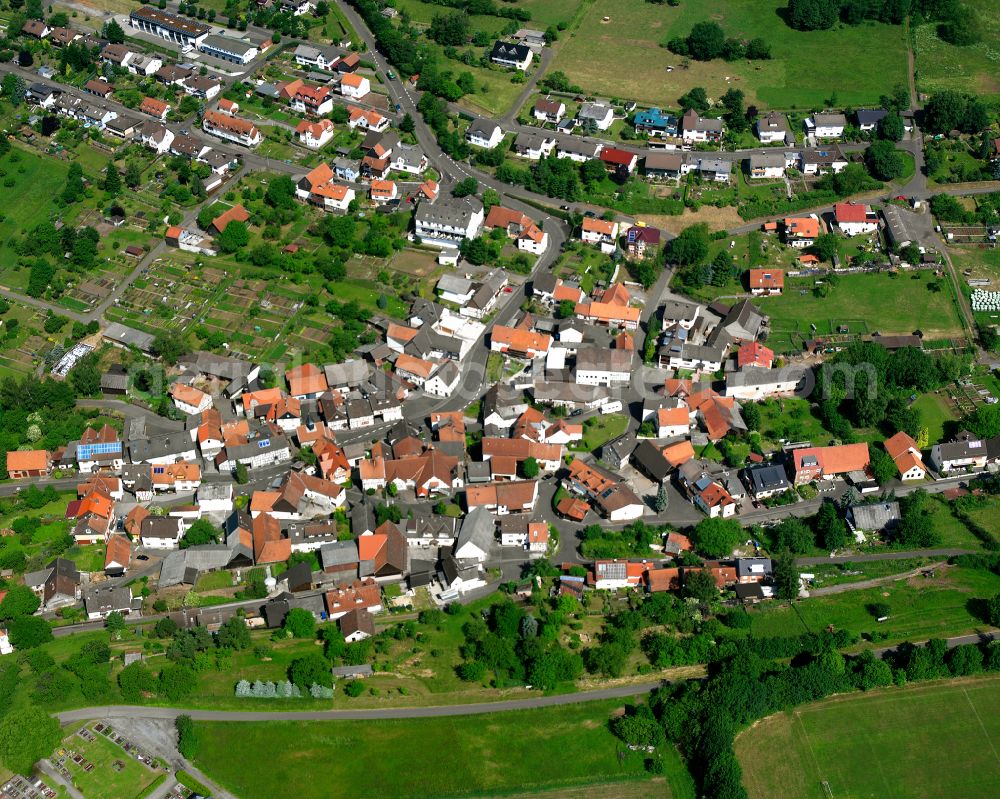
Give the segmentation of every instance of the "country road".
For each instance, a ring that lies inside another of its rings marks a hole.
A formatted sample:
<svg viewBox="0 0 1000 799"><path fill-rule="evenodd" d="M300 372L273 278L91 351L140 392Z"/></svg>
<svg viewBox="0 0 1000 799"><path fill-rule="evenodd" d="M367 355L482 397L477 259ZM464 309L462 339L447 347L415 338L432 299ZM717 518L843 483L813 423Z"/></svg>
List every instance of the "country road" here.
<svg viewBox="0 0 1000 799"><path fill-rule="evenodd" d="M649 692L661 685L661 680L590 691L481 703L417 707L347 710L301 711L220 711L141 706L99 706L61 712L55 715L61 723L68 723L97 718L173 719L181 715L188 715L195 720L244 722L267 721L316 721L432 718L475 715L569 705L598 700L625 698Z"/></svg>

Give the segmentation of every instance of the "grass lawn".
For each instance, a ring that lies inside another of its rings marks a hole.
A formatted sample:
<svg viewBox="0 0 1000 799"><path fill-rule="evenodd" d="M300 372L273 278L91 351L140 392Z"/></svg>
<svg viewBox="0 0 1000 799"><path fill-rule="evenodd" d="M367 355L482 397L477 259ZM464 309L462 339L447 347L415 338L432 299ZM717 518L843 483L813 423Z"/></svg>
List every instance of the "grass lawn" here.
<svg viewBox="0 0 1000 799"><path fill-rule="evenodd" d="M233 587L233 575L230 571L223 571L210 572L200 575L195 586L195 591L208 591Z"/></svg>
<svg viewBox="0 0 1000 799"><path fill-rule="evenodd" d="M48 220L54 209L53 198L63 190L68 170L68 164L53 158L42 157L15 145L8 154L0 160L0 177L3 183L2 193L8 198L17 198L17 202L6 202L0 210L0 275L16 263L17 257L10 245L11 236L20 236L23 229L30 229L41 222Z"/></svg>
<svg viewBox="0 0 1000 799"><path fill-rule="evenodd" d="M760 298L759 305L771 318L772 334L767 345L782 351L801 351L801 339L812 337L811 324L816 324L818 336L836 333L839 326L844 325L850 334L869 334L877 330L885 334L904 334L920 328L929 339L946 338L963 334L957 309L949 290L931 291L929 287L935 281L931 273L899 274L878 273L839 276L839 282L826 297L818 297L812 292L812 278L787 279L785 293L781 297ZM886 297L892 297L894 302L886 303Z"/></svg>
<svg viewBox="0 0 1000 799"><path fill-rule="evenodd" d="M156 779L157 773L128 754L122 748L99 733L93 733L95 741L86 741L75 733L64 740L62 748L68 754L72 752L80 755L94 767L88 772L69 757L64 762L74 784L88 799L129 799L143 795L144 789Z"/></svg>
<svg viewBox="0 0 1000 799"><path fill-rule="evenodd" d="M982 41L971 46L957 47L943 41L937 36L935 23L920 26L916 29L914 46L919 90L929 92L945 89L954 89L982 96L1000 95L1000 74L996 66L997 51L1000 46L1000 21L996 14L996 6L993 0L964 0L979 12Z"/></svg>
<svg viewBox="0 0 1000 799"><path fill-rule="evenodd" d="M804 399L794 398L769 399L761 404L761 422L760 431L765 444L765 449L781 449L779 438L794 442L809 441L814 445L819 446L828 444L832 437L822 426L819 419L813 414L810 402Z"/></svg>
<svg viewBox="0 0 1000 799"><path fill-rule="evenodd" d="M870 23L855 27L838 25L830 31L801 32L790 29L778 14L787 6L786 0L708 0L671 7L638 0L596 0L587 10L577 31L563 38L551 69L563 71L586 91L653 104L675 105L677 98L694 86L704 86L710 98L719 98L730 86L744 90L747 102L778 108L806 108L823 105L835 87L839 106L870 103L897 84L906 83L906 54L903 27ZM688 69L682 68L683 60L660 45L674 36L686 36L695 23L706 20L718 21L728 36L746 40L761 36L772 45L773 60L758 62L691 62ZM832 52L839 54L837 60L827 57Z"/></svg>
<svg viewBox="0 0 1000 799"><path fill-rule="evenodd" d="M965 799L987 799L1000 794L1000 762L996 748L1000 740L1000 677L992 675L972 679L915 684L902 688L888 688L868 694L850 694L814 703L765 719L738 737L735 746L744 771L744 785L752 799L827 799L831 797L914 799L926 797L961 797Z"/></svg>
<svg viewBox="0 0 1000 799"><path fill-rule="evenodd" d="M944 439L944 428L947 423L956 421L957 419L944 396L936 392L931 392L922 395L912 404L911 408L920 415L921 422L928 430L928 441L933 442L938 442Z"/></svg>
<svg viewBox="0 0 1000 799"><path fill-rule="evenodd" d="M970 600L988 598L1000 592L1000 576L984 571L948 567L938 570L934 577L918 577L884 586L798 601L793 608L786 604L774 604L751 611L753 635L766 637L799 634L807 631L818 632L830 625L860 634L877 630L888 634L890 642L952 636L972 632L987 626L970 612ZM891 607L890 618L878 625L866 608L867 603L884 602Z"/></svg>
<svg viewBox="0 0 1000 799"><path fill-rule="evenodd" d="M375 795L389 799L493 795L602 782L643 779L642 754L628 753L619 761L617 744L605 725L611 713L623 703L603 701L560 707L467 717L409 720L247 724L198 723L205 741L196 759L199 768L244 799L341 799ZM670 796L661 783L655 796ZM253 756L265 750L273 754L265 759ZM336 750L351 756L330 756ZM677 756L670 751L664 754L668 760Z"/></svg>
<svg viewBox="0 0 1000 799"><path fill-rule="evenodd" d="M623 434L628 427L629 419L625 414L609 414L590 417L583 423L583 439L569 446L570 450L594 452L605 443Z"/></svg>

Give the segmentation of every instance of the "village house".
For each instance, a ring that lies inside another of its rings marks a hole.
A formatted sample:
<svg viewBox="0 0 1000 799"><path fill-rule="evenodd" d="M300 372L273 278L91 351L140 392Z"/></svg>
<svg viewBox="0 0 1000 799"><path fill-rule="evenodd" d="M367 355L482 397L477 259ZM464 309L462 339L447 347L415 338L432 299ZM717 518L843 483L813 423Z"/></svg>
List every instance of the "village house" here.
<svg viewBox="0 0 1000 799"><path fill-rule="evenodd" d="M802 249L812 246L822 231L820 218L813 214L805 217L787 218L783 219L783 233L786 244L791 247L798 249Z"/></svg>
<svg viewBox="0 0 1000 799"><path fill-rule="evenodd" d="M566 106L562 101L549 98L540 98L535 104L533 111L534 118L539 121L557 124L562 120L566 112Z"/></svg>
<svg viewBox="0 0 1000 799"><path fill-rule="evenodd" d="M232 117L226 114L210 110L205 112L203 119L202 126L206 132L219 137L249 147L255 147L261 143L263 136L257 127L247 120Z"/></svg>
<svg viewBox="0 0 1000 799"><path fill-rule="evenodd" d="M617 241L619 233L619 226L617 222L594 217L584 217L581 226L581 232L580 237L583 242L589 244L597 244L603 253L612 254L617 247Z"/></svg>
<svg viewBox="0 0 1000 799"><path fill-rule="evenodd" d="M759 117L755 125L758 138L762 144L768 144L781 143L791 145L794 141L787 119L783 113L773 111Z"/></svg>
<svg viewBox="0 0 1000 799"><path fill-rule="evenodd" d="M302 145L314 149L318 149L324 146L332 139L336 132L335 125L328 119L322 119L316 122L311 122L303 119L297 126L295 131L299 141Z"/></svg>
<svg viewBox="0 0 1000 799"><path fill-rule="evenodd" d="M23 479L33 477L48 477L51 472L52 464L50 453L45 450L29 450L15 451L6 452L6 464L8 479Z"/></svg>
<svg viewBox="0 0 1000 799"><path fill-rule="evenodd" d="M845 115L841 113L818 113L806 119L804 123L807 133L818 139L842 139L847 122Z"/></svg>
<svg viewBox="0 0 1000 799"><path fill-rule="evenodd" d="M475 146L487 149L493 149L498 146L503 139L504 133L499 125L489 120L482 118L476 118L469 126L466 132L466 141Z"/></svg>
<svg viewBox="0 0 1000 799"><path fill-rule="evenodd" d="M713 142L721 141L724 131L724 125L721 119L702 118L694 109L688 109L681 118L681 135L684 143Z"/></svg>
<svg viewBox="0 0 1000 799"><path fill-rule="evenodd" d="M522 71L527 70L535 53L526 45L496 41L490 54L490 62Z"/></svg>
<svg viewBox="0 0 1000 799"><path fill-rule="evenodd" d="M333 171L328 164L322 163L298 180L296 184L296 195L299 199L328 210L347 211L351 203L356 197L355 190L349 186L332 182L335 176Z"/></svg>
<svg viewBox="0 0 1000 799"><path fill-rule="evenodd" d="M967 431L961 431L954 441L936 444L932 446L930 456L930 463L938 471L942 473L949 473L959 471L970 471L986 469L988 457L986 443Z"/></svg>
<svg viewBox="0 0 1000 799"><path fill-rule="evenodd" d="M858 443L820 447L812 447L797 449L792 452L792 467L795 486L823 479L845 475L850 472L864 472L869 466L868 444Z"/></svg>
<svg viewBox="0 0 1000 799"><path fill-rule="evenodd" d="M784 286L784 270L780 269L760 268L749 269L749 286L752 296L781 296Z"/></svg>
<svg viewBox="0 0 1000 799"><path fill-rule="evenodd" d="M539 255L544 252L548 244L548 234L541 230L530 217L522 213L499 205L494 205L485 219L484 226L490 230L499 228L505 231L509 237L515 240L519 250Z"/></svg>
<svg viewBox="0 0 1000 799"><path fill-rule="evenodd" d="M663 111L656 106L647 110L639 111L634 115L634 127L637 134L644 133L651 137L676 137L678 133L678 121L676 117Z"/></svg>
<svg viewBox="0 0 1000 799"><path fill-rule="evenodd" d="M863 203L846 202L834 204L834 217L838 228L847 236L852 236L870 234L878 230L878 217L871 207Z"/></svg>
<svg viewBox="0 0 1000 799"><path fill-rule="evenodd" d="M586 102L581 105L576 118L578 123L585 129L592 126L599 131L605 131L610 128L614 120L614 110L611 105L599 102Z"/></svg>

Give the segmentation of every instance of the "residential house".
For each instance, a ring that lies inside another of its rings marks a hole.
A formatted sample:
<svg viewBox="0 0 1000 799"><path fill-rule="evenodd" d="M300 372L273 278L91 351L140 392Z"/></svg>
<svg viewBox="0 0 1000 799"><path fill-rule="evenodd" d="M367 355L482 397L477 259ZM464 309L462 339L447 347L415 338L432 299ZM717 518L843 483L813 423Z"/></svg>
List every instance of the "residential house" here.
<svg viewBox="0 0 1000 799"><path fill-rule="evenodd" d="M485 485L467 486L465 497L470 514L476 510L484 510L501 517L511 513L527 513L533 510L538 494L538 480L527 480L521 481L511 480L509 481L492 483ZM461 544L461 532L455 546Z"/></svg>
<svg viewBox="0 0 1000 799"><path fill-rule="evenodd" d="M782 294L784 283L784 270L769 268L755 268L749 270L749 286L752 296L778 296Z"/></svg>
<svg viewBox="0 0 1000 799"><path fill-rule="evenodd" d="M105 80L99 78L89 80L84 86L84 91L99 97L106 100L114 91L114 87Z"/></svg>
<svg viewBox="0 0 1000 799"><path fill-rule="evenodd" d="M296 188L296 196L300 199L328 210L346 211L356 196L354 189L346 185L334 183L334 172L326 163L319 165L297 181Z"/></svg>
<svg viewBox="0 0 1000 799"><path fill-rule="evenodd" d="M548 234L541 230L530 217L520 212L496 204L491 209L484 222L486 228L492 230L498 228L505 230L508 236L516 241L519 250L538 255L542 254L548 246Z"/></svg>
<svg viewBox="0 0 1000 799"><path fill-rule="evenodd" d="M533 114L536 120L557 124L562 120L566 112L566 106L562 101L550 98L541 98L537 100L533 109Z"/></svg>
<svg viewBox="0 0 1000 799"><path fill-rule="evenodd" d="M302 66L308 66L327 71L332 71L341 57L341 52L335 47L319 47L307 44L301 42L292 53L296 63Z"/></svg>
<svg viewBox="0 0 1000 799"><path fill-rule="evenodd" d="M632 174L638 163L638 154L618 148L612 147L604 147L601 151L599 157L609 171L623 178Z"/></svg>
<svg viewBox="0 0 1000 799"><path fill-rule="evenodd" d="M632 374L633 351L622 349L612 349L594 346L581 348L577 351L574 381L582 385L600 385L609 386L626 384L630 382Z"/></svg>
<svg viewBox="0 0 1000 799"><path fill-rule="evenodd" d="M254 124L247 120L232 117L226 114L216 111L209 110L204 113L202 127L206 132L224 139L249 147L256 147L263 139L261 132Z"/></svg>
<svg viewBox="0 0 1000 799"><path fill-rule="evenodd" d="M170 386L169 393L176 407L182 412L190 415L199 414L211 407L213 402L211 395L192 386L179 382L175 382Z"/></svg>
<svg viewBox="0 0 1000 799"><path fill-rule="evenodd" d="M900 474L900 479L904 481L923 480L926 475L926 469L922 461L922 457L916 442L905 432L900 431L885 441L884 446L885 450L895 463Z"/></svg>
<svg viewBox="0 0 1000 799"><path fill-rule="evenodd" d="M577 114L577 122L586 129L592 126L599 131L605 131L610 128L614 120L614 110L612 106L608 104L599 102L585 102L581 106Z"/></svg>
<svg viewBox="0 0 1000 799"><path fill-rule="evenodd" d="M391 169L415 175L422 174L427 168L428 160L422 149L416 145L401 144L393 149L390 163Z"/></svg>
<svg viewBox="0 0 1000 799"><path fill-rule="evenodd" d="M800 366L787 366L779 369L765 368L752 368L727 373L725 395L741 400L760 400L775 396L789 396L795 394L805 383L811 372L808 368Z"/></svg>
<svg viewBox="0 0 1000 799"><path fill-rule="evenodd" d="M591 578L593 586L596 590L607 590L611 591L637 588L642 584L642 580L647 568L645 563L631 562L620 560L599 560L594 562L594 568Z"/></svg>
<svg viewBox="0 0 1000 799"><path fill-rule="evenodd" d="M316 399L328 389L324 371L312 363L306 363L285 371L285 377L289 387L289 394L296 399Z"/></svg>
<svg viewBox="0 0 1000 799"><path fill-rule="evenodd" d="M791 489L792 487L788 480L785 469L778 465L763 465L747 469L745 473L746 481L754 499L761 500L775 496Z"/></svg>
<svg viewBox="0 0 1000 799"><path fill-rule="evenodd" d="M865 471L869 465L868 445L864 443L836 445L824 447L812 447L797 449L792 452L794 484L799 485L822 479L845 475L850 472Z"/></svg>
<svg viewBox="0 0 1000 799"><path fill-rule="evenodd" d="M616 250L619 231L619 226L617 222L607 220L595 217L584 217L581 226L581 240L586 243L599 245L602 252L610 254Z"/></svg>
<svg viewBox="0 0 1000 799"><path fill-rule="evenodd" d="M29 19L23 25L21 29L22 34L28 35L40 40L50 35L52 29L42 20L34 19Z"/></svg>
<svg viewBox="0 0 1000 799"><path fill-rule="evenodd" d="M676 117L663 111L656 106L647 110L637 112L634 116L634 127L637 134L644 133L651 137L676 137L678 133L678 121Z"/></svg>
<svg viewBox="0 0 1000 799"><path fill-rule="evenodd" d="M845 202L834 204L834 216L837 225L846 236L852 236L870 234L878 231L878 216L869 205L862 203Z"/></svg>
<svg viewBox="0 0 1000 799"><path fill-rule="evenodd" d="M161 121L165 119L171 108L170 104L154 98L145 97L139 107L140 111L149 115Z"/></svg>
<svg viewBox="0 0 1000 799"><path fill-rule="evenodd" d="M790 145L794 143L794 138L785 115L776 111L772 111L759 117L755 125L758 138L764 144L784 143Z"/></svg>
<svg viewBox="0 0 1000 799"><path fill-rule="evenodd" d="M653 254L660 245L661 237L661 231L657 228L642 224L630 226L625 235L625 251L629 258L636 259L641 259Z"/></svg>
<svg viewBox="0 0 1000 799"><path fill-rule="evenodd" d="M784 218L783 223L784 240L788 246L799 249L803 249L811 246L822 232L820 219L815 213L805 217Z"/></svg>
<svg viewBox="0 0 1000 799"><path fill-rule="evenodd" d="M326 145L334 136L336 132L335 125L328 119L322 119L316 122L311 122L307 120L302 120L295 129L296 135L301 144L312 149L317 149Z"/></svg>
<svg viewBox="0 0 1000 799"><path fill-rule="evenodd" d="M146 516L141 523L139 535L140 545L148 549L177 549L185 529L183 522L180 518L169 516L158 517Z"/></svg>
<svg viewBox="0 0 1000 799"><path fill-rule="evenodd" d="M484 211L482 203L476 198L471 196L460 198L443 198L433 204L420 202L414 215L415 234L422 242L435 246L452 245L457 246L463 239L476 237L484 221Z"/></svg>
<svg viewBox="0 0 1000 799"><path fill-rule="evenodd" d="M932 445L930 456L931 465L939 472L944 473L959 471L985 470L988 458L986 443L966 431L959 433L955 441Z"/></svg>
<svg viewBox="0 0 1000 799"><path fill-rule="evenodd" d="M526 45L496 41L490 55L490 62L503 66L523 71L527 70L533 58L534 54L530 47Z"/></svg>
<svg viewBox="0 0 1000 799"><path fill-rule="evenodd" d="M485 506L478 506L471 509L463 520L454 544L453 553L454 557L471 560L482 563L486 560L494 546L496 522L493 516Z"/></svg>
<svg viewBox="0 0 1000 799"><path fill-rule="evenodd" d="M841 113L819 113L805 120L805 126L808 133L818 139L842 139L847 122L845 115Z"/></svg>
<svg viewBox="0 0 1000 799"><path fill-rule="evenodd" d="M800 171L806 175L821 175L831 173L838 173L848 166L848 161L838 147L827 149L804 149L800 155Z"/></svg>
<svg viewBox="0 0 1000 799"><path fill-rule="evenodd" d="M180 85L187 94L201 99L210 100L220 93L222 89L222 85L219 80L208 76L194 75L183 80Z"/></svg>
<svg viewBox="0 0 1000 799"><path fill-rule="evenodd" d="M399 195L397 184L395 182L387 180L372 180L369 189L370 200L377 205L383 205L398 199Z"/></svg>
<svg viewBox="0 0 1000 799"><path fill-rule="evenodd" d="M680 152L650 152L645 156L643 169L646 177L655 180L676 180L689 172L685 154Z"/></svg>
<svg viewBox="0 0 1000 799"><path fill-rule="evenodd" d="M6 452L6 464L8 479L23 479L33 477L48 477L51 472L52 466L50 453L45 450L29 450L13 451Z"/></svg>
<svg viewBox="0 0 1000 799"><path fill-rule="evenodd" d="M681 135L684 143L713 142L721 141L724 131L724 125L721 119L702 118L694 109L688 109L681 118Z"/></svg>
<svg viewBox="0 0 1000 799"><path fill-rule="evenodd" d="M765 153L761 154L752 154L747 160L747 171L750 178L757 179L775 179L783 177L787 166L787 160L784 155L776 153Z"/></svg>
<svg viewBox="0 0 1000 799"><path fill-rule="evenodd" d="M390 120L386 117L373 110L364 109L354 106L348 105L348 111L349 115L348 120L348 124L351 129L359 128L374 132L384 132L390 125Z"/></svg>
<svg viewBox="0 0 1000 799"><path fill-rule="evenodd" d="M554 137L548 134L525 131L521 131L515 139L512 148L514 153L523 158L536 161L551 154L555 147L556 141Z"/></svg>
<svg viewBox="0 0 1000 799"><path fill-rule="evenodd" d="M520 358L532 359L544 356L548 352L552 342L551 336L537 332L497 325L492 330L490 334L490 351L501 353Z"/></svg>
<svg viewBox="0 0 1000 799"><path fill-rule="evenodd" d="M878 109L856 109L854 113L859 130L863 132L869 132L875 130L881 120L888 115L888 111L882 107Z"/></svg>
<svg viewBox="0 0 1000 799"><path fill-rule="evenodd" d="M493 149L498 146L503 139L504 133L498 124L486 119L480 118L476 118L469 126L466 132L466 141L472 145L488 149Z"/></svg>
<svg viewBox="0 0 1000 799"><path fill-rule="evenodd" d="M586 140L579 137L562 137L557 144L557 158L564 158L581 163L597 158L603 146L600 142Z"/></svg>

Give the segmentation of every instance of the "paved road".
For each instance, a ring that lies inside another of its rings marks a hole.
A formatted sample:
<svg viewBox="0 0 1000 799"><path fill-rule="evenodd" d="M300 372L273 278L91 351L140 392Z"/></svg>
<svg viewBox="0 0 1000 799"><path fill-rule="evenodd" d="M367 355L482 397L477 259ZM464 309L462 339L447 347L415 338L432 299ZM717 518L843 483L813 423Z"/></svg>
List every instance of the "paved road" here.
<svg viewBox="0 0 1000 799"><path fill-rule="evenodd" d="M268 712L264 711L226 711L192 710L158 707L134 706L101 706L61 712L56 715L60 722L66 723L98 718L146 718L173 719L180 715L190 715L194 720L247 722L262 721L316 721L433 718L474 715L568 705L598 700L630 697L649 692L661 685L660 680L603 689L550 696L534 696L529 698L494 702L422 707L345 710Z"/></svg>

